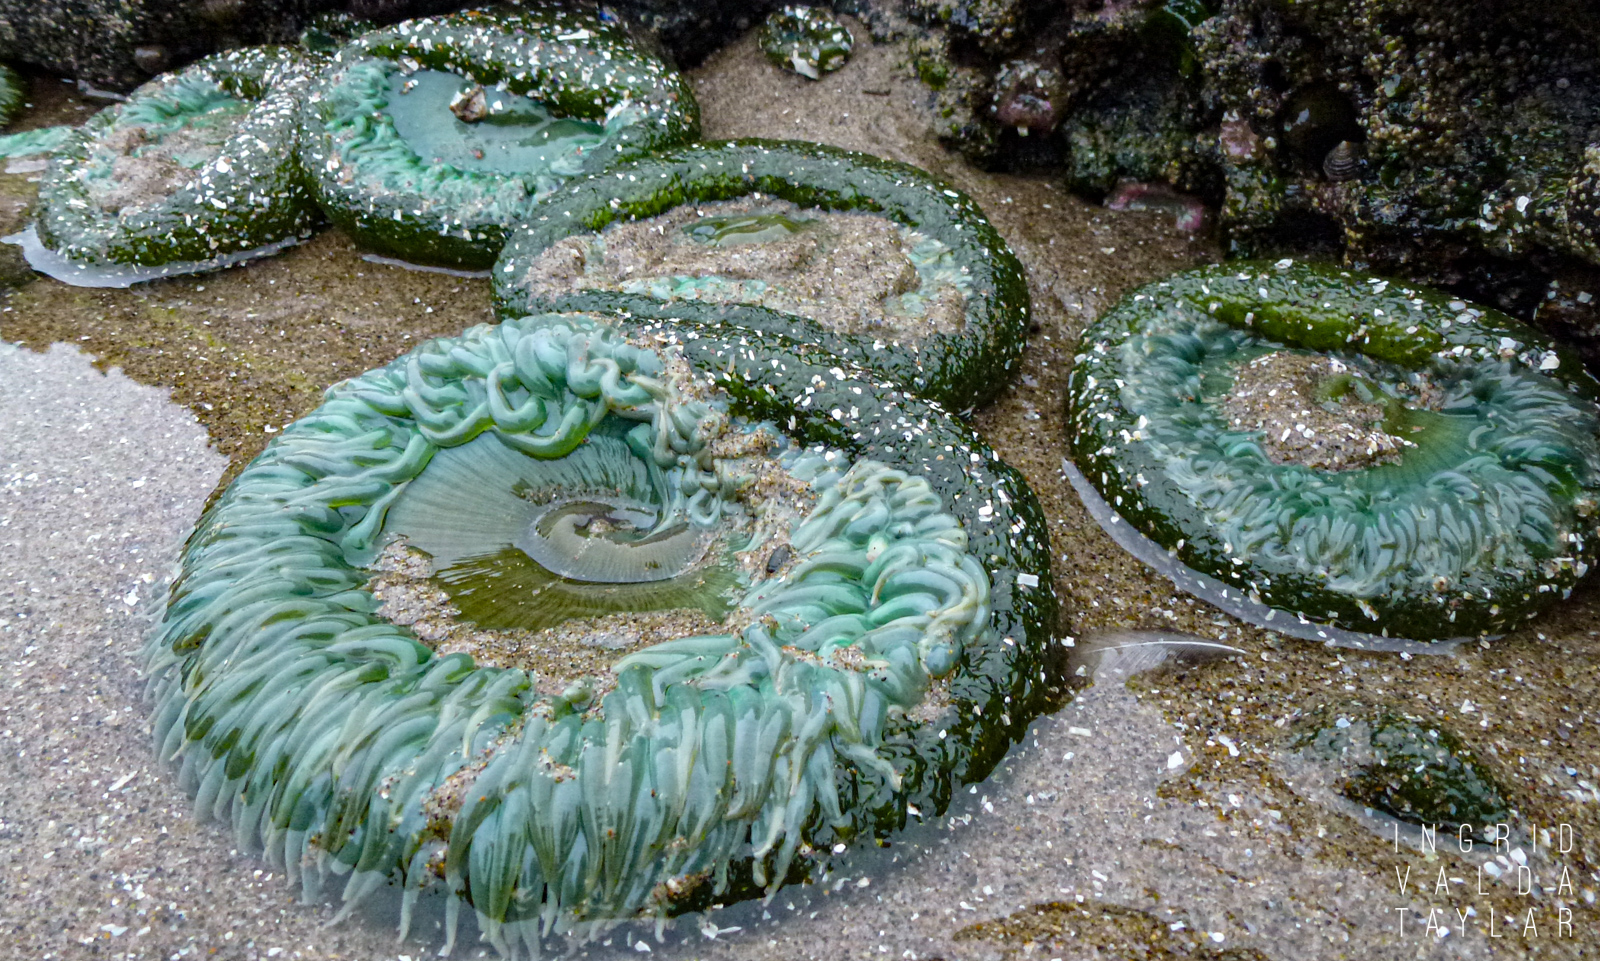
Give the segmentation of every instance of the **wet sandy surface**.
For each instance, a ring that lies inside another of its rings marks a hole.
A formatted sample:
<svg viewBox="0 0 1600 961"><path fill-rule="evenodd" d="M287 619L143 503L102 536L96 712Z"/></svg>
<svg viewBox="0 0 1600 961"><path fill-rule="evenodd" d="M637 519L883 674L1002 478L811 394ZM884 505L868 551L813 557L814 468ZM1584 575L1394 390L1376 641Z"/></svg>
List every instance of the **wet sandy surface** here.
<svg viewBox="0 0 1600 961"><path fill-rule="evenodd" d="M975 419L987 438L1032 482L1049 518L1066 635L1078 641L1123 627L1189 633L1238 647L1243 653L1124 678L1106 675L1055 716L1042 719L997 773L943 816L874 850L846 853L824 882L679 922L661 943L645 928L579 950L592 956L654 956L741 958L1250 958L1581 957L1600 948L1594 900L1600 879L1600 619L1594 587L1513 637L1439 658L1365 654L1275 638L1180 595L1123 553L1092 523L1061 474L1062 393L1080 330L1137 283L1217 257L1216 246L1173 229L1168 214L1111 212L1074 199L1044 178L981 175L927 136L931 96L900 65L896 46L873 47L860 29L852 64L814 84L770 66L747 39L712 57L694 74L707 137L762 136L817 140L924 165L974 195L1029 269L1038 324L1017 386ZM137 671L140 618L217 479L242 465L280 426L314 407L326 385L391 358L422 339L489 319L487 283L364 263L347 239L332 231L285 255L241 269L113 291L81 291L41 279L0 297L0 335L35 350L63 340L129 375L102 377L76 352L0 350L0 677L0 846L11 868L0 874L0 939L23 957L418 958L428 945L397 945L383 916L322 928L331 908L305 905L215 824L194 825L184 796L150 755ZM1463 737L1500 781L1516 813L1502 881L1478 873L1485 851L1416 851L1416 842L1332 795L1330 775L1296 766L1288 742L1310 714L1399 707ZM1572 851L1545 851L1540 829L1573 826ZM28 196L25 176L0 176L0 198ZM1541 888L1517 894L1517 856ZM1571 937L1556 927L1563 907L1571 912Z"/></svg>

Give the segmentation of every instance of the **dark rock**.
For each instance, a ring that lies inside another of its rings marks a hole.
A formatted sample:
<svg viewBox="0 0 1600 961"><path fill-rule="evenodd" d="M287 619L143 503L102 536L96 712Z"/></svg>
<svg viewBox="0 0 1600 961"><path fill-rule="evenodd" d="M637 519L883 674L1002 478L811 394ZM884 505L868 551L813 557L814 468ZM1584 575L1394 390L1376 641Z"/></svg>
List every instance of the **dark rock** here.
<svg viewBox="0 0 1600 961"><path fill-rule="evenodd" d="M255 43L292 41L300 23L319 4L317 0L256 0L247 5L237 0L0 0L0 59L24 64L107 88L125 90L149 79L156 49L166 52L166 62L156 69L169 69L224 47Z"/></svg>
<svg viewBox="0 0 1600 961"><path fill-rule="evenodd" d="M165 48L168 70L220 49L248 44L294 42L319 15L344 13L353 19L383 24L410 17L427 16L483 5L459 0L0 0L0 60L27 65L110 89L129 89L149 78L150 55L138 56L139 49ZM782 4L779 0L616 0L604 7L656 36L681 64L691 65Z"/></svg>

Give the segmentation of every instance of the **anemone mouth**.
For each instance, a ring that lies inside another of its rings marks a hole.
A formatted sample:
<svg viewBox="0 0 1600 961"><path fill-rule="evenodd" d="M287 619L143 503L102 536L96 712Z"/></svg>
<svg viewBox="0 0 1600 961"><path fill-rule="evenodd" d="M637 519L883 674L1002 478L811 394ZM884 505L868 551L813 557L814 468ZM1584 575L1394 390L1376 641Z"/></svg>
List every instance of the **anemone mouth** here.
<svg viewBox="0 0 1600 961"><path fill-rule="evenodd" d="M565 178L581 172L584 152L601 145L621 127L638 120L636 113L628 112L621 123L563 116L533 97L482 84L473 77L441 70L423 69L412 72L396 65L387 70L383 91L386 114L399 136L423 163L507 176L551 174ZM555 185L541 182L537 190L547 194Z"/></svg>
<svg viewBox="0 0 1600 961"><path fill-rule="evenodd" d="M580 446L562 458L542 459L512 448L492 434L437 453L390 509L383 532L428 559L427 580L444 592L439 611L481 631L549 632L566 624L620 615L671 614L700 628L717 628L752 581L734 555L756 539L772 539L772 522L759 523L734 495L699 507L695 519L678 489L682 475L659 468L638 425L613 416L600 421ZM471 647L483 662L514 666L493 653L507 646L496 641ZM578 625L564 635L588 646L595 632ZM457 647L472 641L466 633L450 632ZM427 591L420 578L411 578L412 591ZM782 513L789 517L804 506L800 501ZM730 461L723 470L745 469Z"/></svg>
<svg viewBox="0 0 1600 961"><path fill-rule="evenodd" d="M1276 607L1352 630L1427 640L1503 632L1565 594L1588 569L1596 549L1595 496L1600 490L1600 416L1594 383L1572 358L1514 321L1422 289L1396 288L1377 278L1298 267L1287 261L1190 272L1136 291L1085 336L1098 346L1079 357L1069 392L1075 460L1097 490L1138 528L1191 566Z"/></svg>
<svg viewBox="0 0 1600 961"><path fill-rule="evenodd" d="M217 54L137 88L126 102L106 108L64 139L41 183L37 234L45 250L81 269L160 268L163 274L188 272L275 251L308 236L317 219L296 162L296 109L319 61L290 48L262 47ZM106 279L92 270L78 271L29 255L42 271L69 282L99 285Z"/></svg>
<svg viewBox="0 0 1600 961"><path fill-rule="evenodd" d="M377 250L420 263L479 268L488 266L527 207L579 174L601 171L627 157L696 136L698 109L680 75L638 46L614 20L545 3L514 11L473 12L409 21L365 34L344 48L304 108L305 162L320 204L333 220Z"/></svg>

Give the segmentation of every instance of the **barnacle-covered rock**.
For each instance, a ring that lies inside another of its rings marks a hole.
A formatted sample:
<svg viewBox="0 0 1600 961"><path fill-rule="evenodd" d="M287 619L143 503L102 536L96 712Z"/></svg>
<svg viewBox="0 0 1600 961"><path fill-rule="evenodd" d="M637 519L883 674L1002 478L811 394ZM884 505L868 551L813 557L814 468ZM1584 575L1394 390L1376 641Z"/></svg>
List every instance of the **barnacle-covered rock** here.
<svg viewBox="0 0 1600 961"><path fill-rule="evenodd" d="M40 185L37 234L45 249L29 248L35 266L70 282L79 273L92 278L101 268L136 267L171 273L190 271L268 251L306 237L319 218L307 194L295 155L295 110L315 63L291 48L265 47L222 53L141 86L127 101L103 110L61 142Z"/></svg>
<svg viewBox="0 0 1600 961"><path fill-rule="evenodd" d="M770 890L810 870L809 851L902 827L908 806L942 811L958 782L984 777L1042 704L1045 638L1054 617L1045 526L1027 485L966 429L924 402L872 384L839 362L821 368L748 335L726 340L668 324L637 324L630 335L571 313L476 327L334 387L320 409L285 429L222 495L191 537L162 623L148 646L157 742L197 801L308 886L342 874L347 911L392 880L404 890L402 925L423 888L447 892L449 938L464 903L502 952L554 930L592 934L617 920ZM429 582L467 600L471 577L527 578L497 603L458 605L459 619L498 617L501 626L453 650L395 614ZM801 402L772 388L774 372L813 384ZM711 627L673 634L671 613ZM628 605L633 621L606 613Z"/></svg>
<svg viewBox="0 0 1600 961"><path fill-rule="evenodd" d="M1204 72L1205 100L1231 123L1248 126L1264 150L1219 153L1228 191L1222 219L1235 253L1317 248L1473 289L1486 299L1499 286L1497 305L1531 317L1552 278L1566 272L1567 260L1600 264L1593 207L1582 199L1585 158L1600 116L1596 20L1582 1L1309 0L1287 5L1270 0L1224 0L1218 14L1193 31ZM1549 272L1513 299L1503 283L1479 284L1485 263L1533 259L1533 273ZM1343 141L1365 156L1361 166L1330 155Z"/></svg>
<svg viewBox="0 0 1600 961"><path fill-rule="evenodd" d="M1086 331L1068 391L1072 455L1080 469L1118 513L1185 563L1277 608L1354 630L1425 640L1505 632L1566 595L1595 560L1600 489L1600 389L1572 353L1503 314L1371 276L1283 262L1244 262L1183 273L1136 290Z"/></svg>
<svg viewBox="0 0 1600 961"><path fill-rule="evenodd" d="M813 80L842 67L848 60L854 41L850 31L827 11L816 7L792 5L771 13L763 23L758 40L760 46L770 61Z"/></svg>
<svg viewBox="0 0 1600 961"><path fill-rule="evenodd" d="M696 137L699 108L678 72L634 42L621 24L592 13L542 4L516 11L474 12L407 22L362 36L341 51L305 104L303 158L318 200L331 219L371 247L405 259L462 267L488 267L501 248L510 228L535 203L571 177L602 170L622 160Z"/></svg>
<svg viewBox="0 0 1600 961"><path fill-rule="evenodd" d="M1021 266L972 200L915 167L815 144L748 140L697 144L642 160L564 188L518 228L492 273L501 316L515 316L535 310L587 310L693 318L783 338L802 352L815 349L885 373L923 396L957 409L983 404L1003 388L1025 342L1030 302Z"/></svg>

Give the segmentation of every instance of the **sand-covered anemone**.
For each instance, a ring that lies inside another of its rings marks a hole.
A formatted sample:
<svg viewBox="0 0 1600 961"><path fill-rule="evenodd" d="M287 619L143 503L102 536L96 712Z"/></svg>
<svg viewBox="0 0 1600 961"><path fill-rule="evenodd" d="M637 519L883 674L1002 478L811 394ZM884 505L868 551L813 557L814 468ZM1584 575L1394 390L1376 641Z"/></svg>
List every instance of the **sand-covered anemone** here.
<svg viewBox="0 0 1600 961"><path fill-rule="evenodd" d="M681 75L635 40L609 15L539 3L519 10L479 11L406 22L364 35L342 50L305 106L304 160L318 198L332 220L373 248L401 258L456 267L487 268L502 247L508 230L532 204L572 177L605 169L619 161L698 136L698 107Z"/></svg>
<svg viewBox="0 0 1600 961"><path fill-rule="evenodd" d="M825 9L790 4L771 13L762 24L758 39L759 45L770 61L813 80L820 79L822 74L837 70L845 65L853 48L853 37L849 30Z"/></svg>
<svg viewBox="0 0 1600 961"><path fill-rule="evenodd" d="M1572 353L1509 317L1434 292L1354 272L1282 262L1243 262L1182 273L1134 291L1085 332L1067 398L1073 460L1115 511L1186 564L1274 607L1352 630L1425 640L1505 632L1565 596L1594 562L1600 490L1600 389Z"/></svg>
<svg viewBox="0 0 1600 961"><path fill-rule="evenodd" d="M689 145L575 182L556 193L517 228L491 275L502 317L537 310L600 310L643 317L679 317L755 331L764 339L781 338L797 351L820 350L884 374L955 410L983 404L1005 387L1025 342L1030 307L1025 277L1016 258L971 199L916 167L812 143L743 140Z"/></svg>
<svg viewBox="0 0 1600 961"><path fill-rule="evenodd" d="M34 266L70 282L78 272L90 278L103 269L132 268L177 273L246 258L305 238L320 219L306 191L296 158L296 109L316 62L290 47L238 49L213 56L139 87L127 100L97 113L55 150L40 186L36 231L42 246L28 248Z"/></svg>
<svg viewBox="0 0 1600 961"><path fill-rule="evenodd" d="M191 537L163 619L148 648L158 745L197 801L313 890L322 878L347 875L342 896L350 909L391 881L404 891L404 918L422 889L447 892L449 938L466 904L489 939L507 954L551 931L596 932L615 922L758 893L810 871L814 852L902 827L909 809L942 811L957 783L983 777L1042 706L1046 633L1055 615L1043 521L1027 485L961 425L924 402L875 386L840 365L813 367L777 349L640 326L627 338L592 318L565 314L477 327L332 388L321 408L285 429L214 504ZM442 571L474 558L491 567L510 544L563 580L559 591L524 588L546 630L523 646L440 653L382 613L395 605L420 545ZM714 630L616 646L616 659L589 677L567 677L608 643L595 637L592 610L562 607L557 593L606 604L603 591L657 585L662 608L705 592L682 577L699 571L727 609ZM767 373L783 365L814 384L803 407L770 389ZM572 656L522 667L518 652L565 644Z"/></svg>

